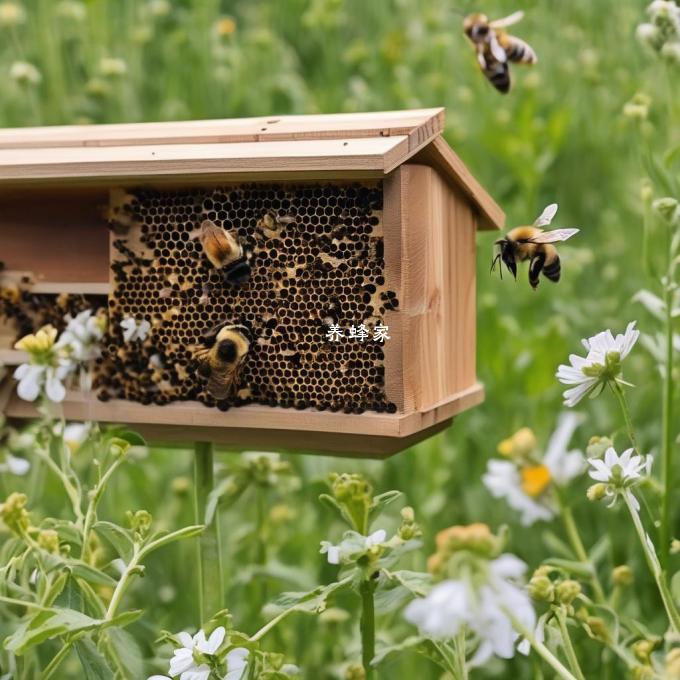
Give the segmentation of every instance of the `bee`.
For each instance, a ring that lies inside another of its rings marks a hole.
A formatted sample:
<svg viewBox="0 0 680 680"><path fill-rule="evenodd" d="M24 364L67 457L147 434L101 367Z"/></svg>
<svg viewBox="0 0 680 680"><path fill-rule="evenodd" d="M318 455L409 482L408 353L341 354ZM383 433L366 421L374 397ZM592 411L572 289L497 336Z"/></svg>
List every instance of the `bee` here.
<svg viewBox="0 0 680 680"><path fill-rule="evenodd" d="M516 262L529 260L529 282L534 290L538 286L541 273L552 282L559 282L561 270L560 260L556 248L550 244L561 241L565 241L580 231L574 228L543 231L543 227L549 225L557 212L558 205L554 203L547 206L536 220L532 226L521 226L513 229L502 239L496 241L495 245L499 245L499 251L492 260L491 271L493 272L497 264L502 278L502 264L503 262L516 280L517 272Z"/></svg>
<svg viewBox="0 0 680 680"><path fill-rule="evenodd" d="M273 211L266 211L256 224L256 228L265 236L269 238L275 238L279 236L283 227L295 222L295 218L287 215L281 216Z"/></svg>
<svg viewBox="0 0 680 680"><path fill-rule="evenodd" d="M246 283L250 276L250 266L247 255L239 241L227 231L210 220L206 219L201 223L199 238L205 254L208 259L215 268L223 272L225 282L231 285L240 285Z"/></svg>
<svg viewBox="0 0 680 680"><path fill-rule="evenodd" d="M489 21L486 15L477 13L466 16L463 25L465 34L475 47L478 61L484 75L499 92L505 93L509 91L511 82L508 62L530 65L537 63L537 56L533 49L524 41L507 33L503 29L520 21L524 14L521 10L501 19L494 21Z"/></svg>
<svg viewBox="0 0 680 680"><path fill-rule="evenodd" d="M198 362L198 374L207 379L207 390L215 399L222 400L234 395L237 389L241 371L245 363L250 346L250 334L247 328L243 326L230 324L221 327L217 332L204 338L203 345L194 350L194 355Z"/></svg>

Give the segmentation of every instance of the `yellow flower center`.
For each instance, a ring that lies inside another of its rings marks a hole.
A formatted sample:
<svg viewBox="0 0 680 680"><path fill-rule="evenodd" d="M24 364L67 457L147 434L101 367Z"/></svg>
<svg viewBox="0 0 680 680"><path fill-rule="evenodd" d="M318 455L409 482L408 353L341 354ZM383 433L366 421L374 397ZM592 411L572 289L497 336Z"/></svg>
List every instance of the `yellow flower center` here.
<svg viewBox="0 0 680 680"><path fill-rule="evenodd" d="M549 469L543 465L526 467L521 470L522 488L526 494L532 497L536 497L543 493L551 481L551 475Z"/></svg>

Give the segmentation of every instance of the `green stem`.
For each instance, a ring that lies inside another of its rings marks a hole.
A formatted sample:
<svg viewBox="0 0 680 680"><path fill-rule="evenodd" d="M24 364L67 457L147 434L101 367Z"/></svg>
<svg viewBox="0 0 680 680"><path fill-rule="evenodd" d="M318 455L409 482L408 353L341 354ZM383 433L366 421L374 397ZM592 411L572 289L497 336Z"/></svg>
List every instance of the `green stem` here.
<svg viewBox="0 0 680 680"><path fill-rule="evenodd" d="M565 614L561 607L556 607L553 611L558 622L563 644L564 650L571 670L578 679L579 680L585 680L585 677L581 669L573 646L567 626Z"/></svg>
<svg viewBox="0 0 680 680"><path fill-rule="evenodd" d="M39 458L49 467L60 480L71 503L77 522L82 522L84 518L81 507L81 499L77 489L54 461L49 454L37 446L34 451Z"/></svg>
<svg viewBox="0 0 680 680"><path fill-rule="evenodd" d="M661 550L661 561L664 567L667 567L670 542L671 499L673 488L672 461L673 453L673 436L672 419L674 395L673 374L673 324L672 317L673 295L672 287L668 279L666 285L665 303L666 309L665 327L666 335L665 339L666 347L665 373L663 385L662 412L662 447L661 451L662 467L662 481L664 492L662 497L661 520L659 532L659 538Z"/></svg>
<svg viewBox="0 0 680 680"><path fill-rule="evenodd" d="M208 610L217 611L221 609L224 601L224 591L221 558L221 548L218 513L215 513L211 523L205 527L205 531L198 537L199 618L202 623L208 620ZM205 512L209 496L214 487L214 457L212 443L196 442L194 449L194 486L195 516L197 525L205 523Z"/></svg>
<svg viewBox="0 0 680 680"><path fill-rule="evenodd" d="M374 669L371 662L375 655L375 618L374 597L375 583L371 580L363 580L359 587L361 598L362 607L360 625L362 648L362 662L365 674L365 680L372 680L374 677Z"/></svg>
<svg viewBox="0 0 680 680"><path fill-rule="evenodd" d="M635 529L644 552L647 563L656 583L667 615L670 623L675 633L680 633L680 614L676 607L668 587L665 582L665 575L661 568L658 558L653 548L649 545L647 536L637 511L633 504L631 491L624 491L622 495L631 516Z"/></svg>
<svg viewBox="0 0 680 680"><path fill-rule="evenodd" d="M32 602L4 596L0 595L0 602L5 604L25 607L28 609L32 609L46 612L51 611L51 609L40 604Z"/></svg>
<svg viewBox="0 0 680 680"><path fill-rule="evenodd" d="M512 623L514 629L529 641L530 645L543 660L548 663L562 680L578 680L552 653L544 644L540 642L534 637L533 632L529 630L518 621L511 612L505 610L506 614Z"/></svg>
<svg viewBox="0 0 680 680"><path fill-rule="evenodd" d="M41 680L47 680L52 677L58 668L72 650L72 642L66 642L55 655L39 676Z"/></svg>
<svg viewBox="0 0 680 680"><path fill-rule="evenodd" d="M611 381L609 384L617 398L621 407L625 422L628 436L633 447L638 454L640 452L638 447L630 412L624 392L621 386L616 381Z"/></svg>
<svg viewBox="0 0 680 680"><path fill-rule="evenodd" d="M599 580L595 566L589 559L582 541L571 510L564 501L559 491L557 495L560 512L568 539L579 561L590 567L591 573L591 583L595 600L600 604L604 604L606 600L603 589Z"/></svg>
<svg viewBox="0 0 680 680"><path fill-rule="evenodd" d="M89 553L89 538L92 527L96 519L96 509L111 476L124 460L124 456L119 456L110 466L89 494L89 501L83 524L83 535L81 553L81 559L86 560Z"/></svg>
<svg viewBox="0 0 680 680"><path fill-rule="evenodd" d="M118 582L112 596L104 618L109 621L114 617L126 590L132 578L140 571L138 567L141 556L138 545L136 543L133 549L133 555L130 561L127 565Z"/></svg>

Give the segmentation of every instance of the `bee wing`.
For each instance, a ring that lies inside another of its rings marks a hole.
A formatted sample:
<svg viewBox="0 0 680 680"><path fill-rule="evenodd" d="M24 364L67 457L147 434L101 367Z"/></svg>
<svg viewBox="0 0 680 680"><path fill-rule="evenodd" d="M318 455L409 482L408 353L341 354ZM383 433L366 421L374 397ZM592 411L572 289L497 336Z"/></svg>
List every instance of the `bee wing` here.
<svg viewBox="0 0 680 680"><path fill-rule="evenodd" d="M536 220L534 224L535 227L543 227L549 225L554 217L558 209L558 203L554 203L547 206Z"/></svg>
<svg viewBox="0 0 680 680"><path fill-rule="evenodd" d="M500 28L505 28L509 26L513 25L521 21L524 16L524 12L520 10L520 11L515 12L508 16L491 22L489 24L490 27L495 29Z"/></svg>
<svg viewBox="0 0 680 680"><path fill-rule="evenodd" d="M570 238L581 230L574 228L568 228L566 229L557 229L544 232L533 237L527 240L528 243L545 244L568 240Z"/></svg>
<svg viewBox="0 0 680 680"><path fill-rule="evenodd" d="M489 45L491 53L498 62L503 63L507 62L507 55L505 50L498 41L498 40L495 34L492 34L490 38Z"/></svg>

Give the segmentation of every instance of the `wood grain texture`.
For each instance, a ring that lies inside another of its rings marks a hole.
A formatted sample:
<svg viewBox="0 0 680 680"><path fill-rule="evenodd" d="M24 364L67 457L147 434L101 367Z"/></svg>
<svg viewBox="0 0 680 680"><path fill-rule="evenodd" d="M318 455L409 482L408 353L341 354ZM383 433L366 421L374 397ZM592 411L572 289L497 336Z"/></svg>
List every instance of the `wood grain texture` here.
<svg viewBox="0 0 680 680"><path fill-rule="evenodd" d="M460 159L442 137L438 137L412 157L412 162L428 165L435 168L455 187L459 187L462 191L477 208L479 215L479 229L484 230L490 230L503 229L505 222L505 214L489 194L475 178Z"/></svg>
<svg viewBox="0 0 680 680"><path fill-rule="evenodd" d="M163 406L147 406L120 400L101 402L93 395L85 395L79 392L68 392L62 406L67 420L96 420L101 422L126 423L143 432L147 432L154 442L190 441L203 440L232 444L236 447L255 446L277 450L292 448L342 453L349 455L369 454L378 457L399 451L447 426L453 416L483 400L483 387L474 385L424 411L407 414L381 414L365 413L360 415L322 412L311 410L299 411L255 405L242 406L223 413L190 401ZM5 407L5 415L11 418L36 418L35 404L23 401L13 394Z"/></svg>
<svg viewBox="0 0 680 680"><path fill-rule="evenodd" d="M108 230L103 218L103 209L107 201L107 194L99 192L90 192L63 189L43 192L29 197L11 192L1 192L0 197L0 253L6 269L10 271L29 272L34 283L39 287L44 284L49 289L54 281L64 284L64 290L53 289L35 292L70 292L70 283L104 284L108 282L109 259L108 248ZM78 289L77 292L91 292Z"/></svg>
<svg viewBox="0 0 680 680"><path fill-rule="evenodd" d="M279 116L216 120L204 120L177 122L68 126L32 127L0 130L0 149L12 149L125 146L171 144L213 144L247 142L405 136L409 138L409 148L413 151L430 141L444 129L444 108L382 112L297 116Z"/></svg>
<svg viewBox="0 0 680 680"><path fill-rule="evenodd" d="M340 172L354 170L374 170L384 172L407 159L409 154L409 140L407 136L308 141L242 142L222 144L177 144L134 146L0 149L0 182L41 180L53 178L67 179L108 177L117 179L152 177L166 175L224 175L229 173L298 172L320 170Z"/></svg>
<svg viewBox="0 0 680 680"><path fill-rule="evenodd" d="M475 266L475 217L471 206L464 196L452 189L441 175L431 167L408 164L400 168L402 192L402 287L399 310L402 332L403 407L405 412L424 412L453 395L465 391L476 384L475 349L476 337Z"/></svg>

